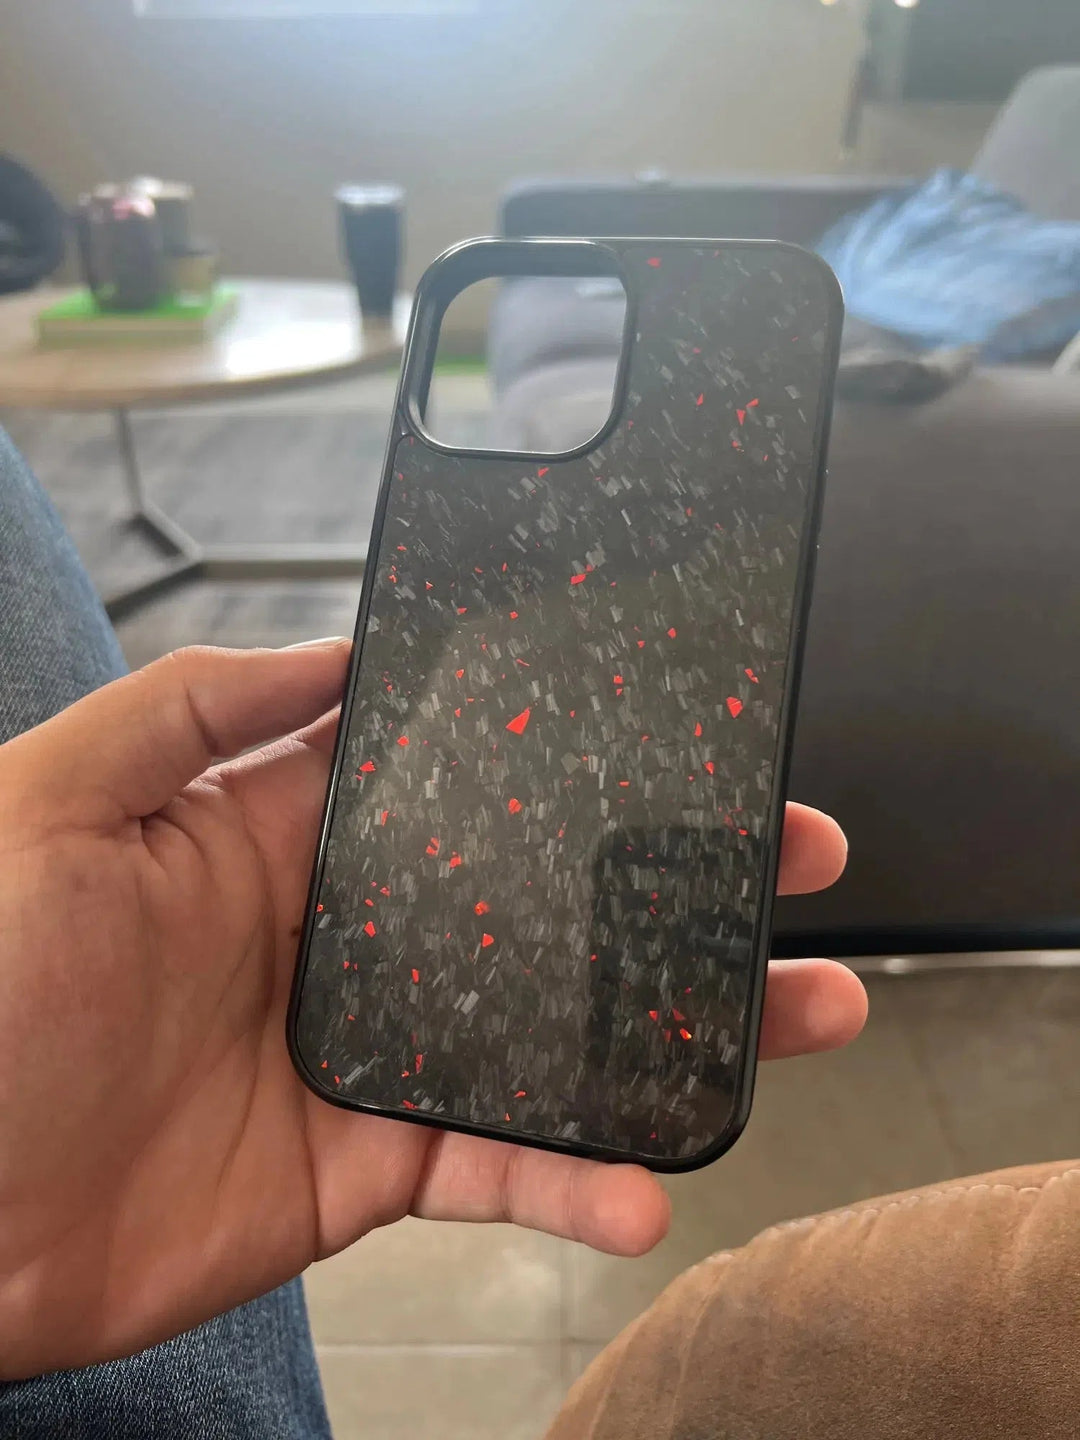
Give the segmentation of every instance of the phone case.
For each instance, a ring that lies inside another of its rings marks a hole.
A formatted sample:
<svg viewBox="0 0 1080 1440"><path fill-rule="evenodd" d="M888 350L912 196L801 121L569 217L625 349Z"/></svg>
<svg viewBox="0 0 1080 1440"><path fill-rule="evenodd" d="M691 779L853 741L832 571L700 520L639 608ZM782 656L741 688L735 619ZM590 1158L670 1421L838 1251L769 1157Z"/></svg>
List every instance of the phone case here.
<svg viewBox="0 0 1080 1440"><path fill-rule="evenodd" d="M750 1108L789 746L813 566L841 303L832 272L808 252L770 241L474 241L437 261L419 288L359 613L356 640L290 1011L289 1046L304 1081L329 1101L356 1109L670 1170L706 1163L734 1142ZM427 438L422 419L438 322L451 296L479 274L617 274L628 292L627 331L612 415L602 433L570 455L542 457L454 451Z"/></svg>

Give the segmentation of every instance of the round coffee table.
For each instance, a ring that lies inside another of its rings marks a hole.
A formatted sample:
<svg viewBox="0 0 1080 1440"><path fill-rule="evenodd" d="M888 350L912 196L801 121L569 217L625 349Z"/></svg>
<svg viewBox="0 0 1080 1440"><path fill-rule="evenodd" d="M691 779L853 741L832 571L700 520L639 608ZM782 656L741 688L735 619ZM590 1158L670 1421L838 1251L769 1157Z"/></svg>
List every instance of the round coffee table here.
<svg viewBox="0 0 1080 1440"><path fill-rule="evenodd" d="M0 406L112 413L134 521L166 558L166 565L151 579L105 598L107 611L114 619L178 584L192 579L321 578L362 573L367 548L328 544L227 547L203 546L145 494L131 427L131 410L220 400L327 382L400 362L412 298L399 296L392 320L360 320L355 289L345 284L264 280L230 281L239 294L237 315L215 336L196 342L79 341L64 347L37 344L35 316L66 293L52 288L0 299Z"/></svg>

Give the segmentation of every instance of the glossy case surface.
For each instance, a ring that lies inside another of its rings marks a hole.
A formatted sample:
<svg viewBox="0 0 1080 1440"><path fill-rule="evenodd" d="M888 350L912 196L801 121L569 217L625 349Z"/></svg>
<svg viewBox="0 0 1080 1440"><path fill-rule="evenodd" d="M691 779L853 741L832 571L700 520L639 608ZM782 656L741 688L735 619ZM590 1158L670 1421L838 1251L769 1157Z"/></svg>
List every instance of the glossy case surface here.
<svg viewBox="0 0 1080 1440"><path fill-rule="evenodd" d="M809 253L773 242L601 241L474 242L437 261L419 290L357 625L357 639L290 1010L289 1047L305 1081L335 1104L673 1170L711 1160L737 1138L750 1105L799 659L811 584L841 302L831 271ZM471 276L545 272L619 274L628 294L627 335L612 415L601 435L561 458L453 452L427 438L421 419L437 322L449 299Z"/></svg>

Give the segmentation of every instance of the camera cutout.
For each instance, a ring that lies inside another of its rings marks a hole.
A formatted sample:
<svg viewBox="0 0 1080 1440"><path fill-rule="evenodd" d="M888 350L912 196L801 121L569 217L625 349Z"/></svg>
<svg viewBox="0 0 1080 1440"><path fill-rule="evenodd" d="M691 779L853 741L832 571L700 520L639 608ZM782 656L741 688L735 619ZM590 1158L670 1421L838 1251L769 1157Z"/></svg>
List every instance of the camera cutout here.
<svg viewBox="0 0 1080 1440"><path fill-rule="evenodd" d="M590 449L610 428L620 403L627 344L629 302L614 254L601 245L575 241L480 242L449 252L434 272L434 281L417 299L417 320L407 362L407 395L412 421L427 441L442 450L550 457ZM549 367L569 363L579 372L574 394L551 408L544 403ZM565 361L565 335L572 335L576 359Z"/></svg>

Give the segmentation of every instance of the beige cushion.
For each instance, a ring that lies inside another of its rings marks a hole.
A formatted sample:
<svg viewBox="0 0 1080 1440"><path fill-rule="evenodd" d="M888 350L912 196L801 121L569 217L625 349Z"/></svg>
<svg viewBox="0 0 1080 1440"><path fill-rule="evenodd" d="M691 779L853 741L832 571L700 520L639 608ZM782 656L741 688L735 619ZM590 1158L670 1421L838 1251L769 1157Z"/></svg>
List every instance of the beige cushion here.
<svg viewBox="0 0 1080 1440"><path fill-rule="evenodd" d="M952 1440L1076 1440L1080 1433L1080 1161L1011 1169L896 1195L768 1229L741 1250L714 1256L678 1278L596 1361L571 1392L548 1440Z"/></svg>

